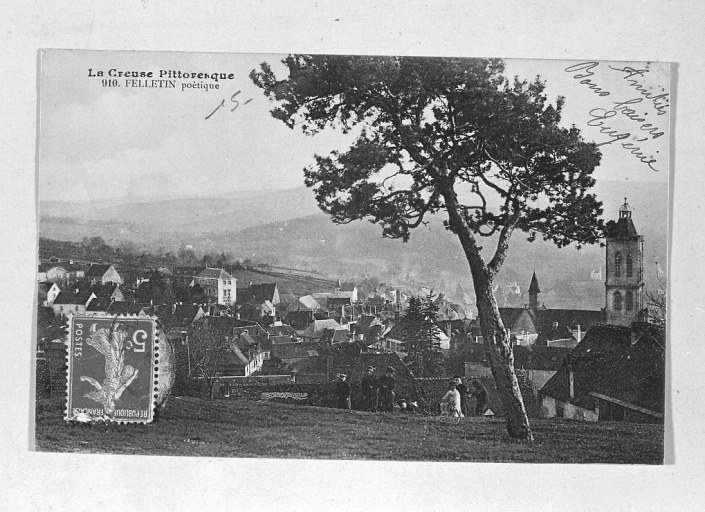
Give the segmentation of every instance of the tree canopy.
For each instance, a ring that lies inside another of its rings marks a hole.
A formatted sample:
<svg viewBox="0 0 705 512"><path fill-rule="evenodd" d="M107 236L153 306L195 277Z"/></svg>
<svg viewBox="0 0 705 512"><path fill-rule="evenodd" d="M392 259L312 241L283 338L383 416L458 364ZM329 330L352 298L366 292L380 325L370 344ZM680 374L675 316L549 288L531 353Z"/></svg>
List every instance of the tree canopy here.
<svg viewBox="0 0 705 512"><path fill-rule="evenodd" d="M550 104L544 92L545 84L537 77L533 82L505 78L502 60L445 58L324 56L296 55L283 59L290 76L278 81L267 62L250 76L276 104L271 114L293 128L298 125L305 133L314 134L328 126L359 131L350 150L316 157L316 165L305 170L305 183L314 189L320 206L339 224L365 218L382 225L384 236L407 240L411 229L425 223L428 215L450 207L460 213L462 222L476 235L487 237L498 234L497 249L489 269L501 266L505 244L514 229L525 231L531 240L538 235L559 245L597 242L601 233L601 203L588 190L595 184L592 174L601 157L594 143L584 142L578 129L560 126L563 97ZM446 226L455 231L454 221L450 218Z"/></svg>

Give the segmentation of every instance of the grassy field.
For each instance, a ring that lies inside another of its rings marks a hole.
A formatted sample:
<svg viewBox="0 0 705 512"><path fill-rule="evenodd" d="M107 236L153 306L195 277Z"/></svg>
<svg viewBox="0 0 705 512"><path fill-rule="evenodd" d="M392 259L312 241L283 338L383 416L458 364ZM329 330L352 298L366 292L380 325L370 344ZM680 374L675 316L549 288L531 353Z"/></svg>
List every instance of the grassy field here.
<svg viewBox="0 0 705 512"><path fill-rule="evenodd" d="M454 461L597 463L622 463L661 464L663 456L663 426L625 423L586 423L567 420L534 420L532 424L536 439L533 444L508 439L503 421L478 418L459 419L397 414L393 415L251 401L206 401L201 399L172 397L156 423L149 425L69 425L62 418L64 403L57 401L38 401L36 411L36 448L43 451L232 457L244 457Z"/></svg>

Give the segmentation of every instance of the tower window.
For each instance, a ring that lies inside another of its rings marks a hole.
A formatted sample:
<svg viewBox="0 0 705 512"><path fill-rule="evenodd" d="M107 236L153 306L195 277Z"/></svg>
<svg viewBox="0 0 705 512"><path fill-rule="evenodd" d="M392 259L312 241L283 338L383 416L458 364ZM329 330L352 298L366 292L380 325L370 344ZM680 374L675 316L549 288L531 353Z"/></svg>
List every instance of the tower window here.
<svg viewBox="0 0 705 512"><path fill-rule="evenodd" d="M625 308L628 312L629 311L633 310L634 305L633 302L633 294L631 291L627 291L625 297Z"/></svg>
<svg viewBox="0 0 705 512"><path fill-rule="evenodd" d="M621 274L621 269L622 257L620 252L617 252L615 256L615 276L620 278Z"/></svg>
<svg viewBox="0 0 705 512"><path fill-rule="evenodd" d="M613 297L613 306L615 311L621 311L622 309L622 295L619 291L615 291Z"/></svg>
<svg viewBox="0 0 705 512"><path fill-rule="evenodd" d="M631 254L627 254L626 265L626 269L627 277L632 277L633 275L633 260Z"/></svg>

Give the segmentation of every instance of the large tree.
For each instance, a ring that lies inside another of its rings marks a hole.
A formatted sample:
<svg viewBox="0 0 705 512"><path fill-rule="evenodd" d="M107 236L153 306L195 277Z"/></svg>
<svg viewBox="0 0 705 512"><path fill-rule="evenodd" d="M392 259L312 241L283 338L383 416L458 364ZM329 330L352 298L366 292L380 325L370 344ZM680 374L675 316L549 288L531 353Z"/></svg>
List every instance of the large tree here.
<svg viewBox="0 0 705 512"><path fill-rule="evenodd" d="M291 128L301 128L305 134L314 134L329 126L357 135L349 150L316 157L316 164L305 170L305 184L314 189L319 206L340 224L363 218L381 224L384 236L408 240L411 230L426 223L430 215L445 210L445 226L457 236L469 263L486 351L505 411L510 437L533 439L514 370L512 349L491 286L507 255L510 238L516 230L525 231L531 241L538 235L560 246L598 242L601 231L601 204L589 190L594 184L593 173L601 158L595 144L584 142L577 128L560 126L563 97L550 104L544 93L544 84L538 77L531 82L505 78L502 60L433 58L292 55L282 61L289 74L279 80L267 62L249 75L275 104L271 114Z"/></svg>
<svg viewBox="0 0 705 512"><path fill-rule="evenodd" d="M412 297L407 310L400 324L403 328L404 348L408 355L404 360L417 377L438 377L442 375L445 366L444 359L441 349L441 331L437 323L438 306L434 302L436 297L430 292L425 299Z"/></svg>

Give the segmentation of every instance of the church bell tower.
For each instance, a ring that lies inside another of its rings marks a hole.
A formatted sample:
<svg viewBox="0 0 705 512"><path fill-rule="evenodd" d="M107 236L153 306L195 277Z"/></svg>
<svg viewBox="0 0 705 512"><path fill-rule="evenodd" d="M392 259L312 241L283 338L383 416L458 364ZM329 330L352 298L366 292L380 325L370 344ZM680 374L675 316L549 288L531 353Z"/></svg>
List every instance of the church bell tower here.
<svg viewBox="0 0 705 512"><path fill-rule="evenodd" d="M605 301L606 323L615 325L630 326L632 322L637 321L640 314L645 306L643 272L643 236L637 233L632 220L632 212L625 197L625 202L619 209L619 216L618 220L607 233L606 244L606 266Z"/></svg>

